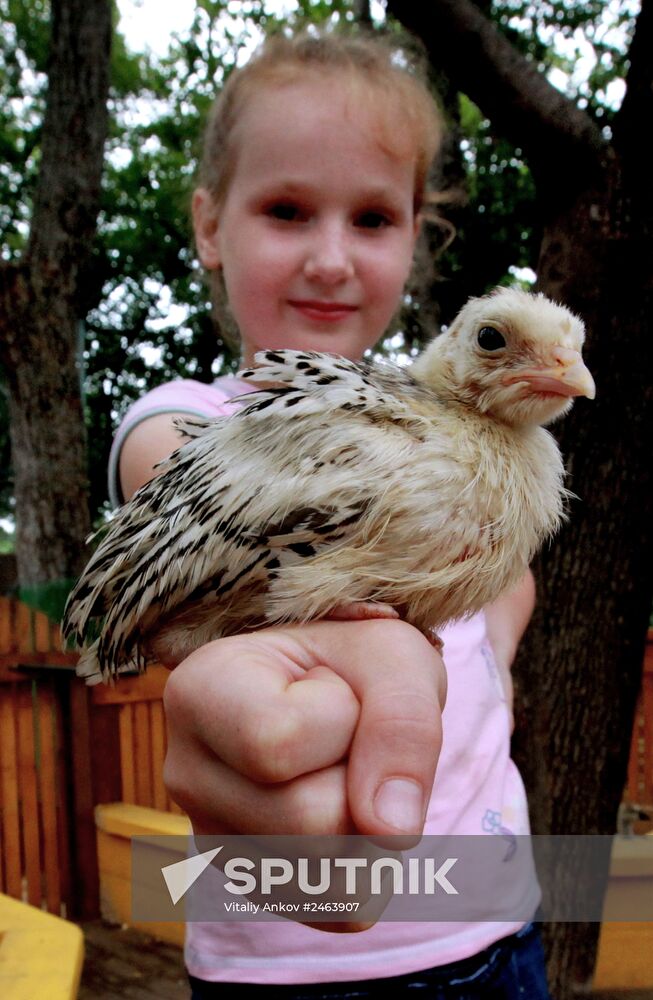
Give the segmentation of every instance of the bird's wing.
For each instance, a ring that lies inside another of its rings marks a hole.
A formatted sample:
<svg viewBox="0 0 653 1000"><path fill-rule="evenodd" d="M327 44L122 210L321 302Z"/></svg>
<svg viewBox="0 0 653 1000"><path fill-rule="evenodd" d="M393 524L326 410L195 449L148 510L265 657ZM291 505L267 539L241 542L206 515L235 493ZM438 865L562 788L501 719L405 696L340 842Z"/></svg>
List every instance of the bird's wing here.
<svg viewBox="0 0 653 1000"><path fill-rule="evenodd" d="M191 439L161 464L161 474L143 486L117 514L68 601L64 632L81 646L101 632L99 659L114 665L133 655L141 637L180 603L212 595L217 602L257 576L263 581L279 567L352 537L370 496L363 471L373 452L377 466L373 473L376 483L386 458L381 440L371 444L368 432L363 453L361 422L380 433L379 421L410 421L410 407L397 391L397 378L406 393L420 390L402 369L378 372L374 367L322 355L286 351L265 353L265 364L255 371L257 378L288 382L295 371L297 382L244 397L245 407L230 416L211 420L185 419L177 423Z"/></svg>
<svg viewBox="0 0 653 1000"><path fill-rule="evenodd" d="M239 377L250 382L279 383L279 388L266 389L240 398L245 402L245 412L253 415L264 412L275 405L293 411L293 416L302 413L324 413L336 410L358 412L371 419L384 419L393 422L411 421L415 416L413 407L416 400L433 403L437 398L432 391L417 381L407 370L389 362L353 361L337 355L284 349L259 352L254 356L258 367L243 370Z"/></svg>

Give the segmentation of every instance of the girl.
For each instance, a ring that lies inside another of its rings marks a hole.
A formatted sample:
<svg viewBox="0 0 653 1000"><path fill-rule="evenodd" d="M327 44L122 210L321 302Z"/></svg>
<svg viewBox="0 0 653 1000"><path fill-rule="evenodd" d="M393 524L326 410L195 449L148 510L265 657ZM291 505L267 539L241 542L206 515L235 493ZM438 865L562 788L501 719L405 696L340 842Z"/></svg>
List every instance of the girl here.
<svg viewBox="0 0 653 1000"><path fill-rule="evenodd" d="M317 622L305 626L271 629L207 644L176 668L165 691L170 738L165 781L199 833L467 833L528 832L525 794L509 755L510 707L509 665L534 603L530 575L513 594L502 597L485 613L444 633L449 682L447 704L442 660L421 635L401 621ZM245 68L234 73L217 101L207 131L200 184L192 203L198 256L223 291L241 337L243 362L250 365L257 350L283 347L327 351L356 359L381 338L397 309L411 265L429 166L439 142L440 120L426 88L404 59L372 39L308 35L272 38ZM288 921L271 924L188 924L185 954L195 998L244 996L289 997L399 996L421 990L424 997L547 998L541 951L534 927L520 923L378 924L360 934L332 934ZM229 398L247 389L236 377L207 386L181 380L153 391L131 409L115 441L111 468L125 498L154 474L153 465L179 445L171 420L178 413L218 414L229 410ZM441 745L436 784L430 791Z"/></svg>

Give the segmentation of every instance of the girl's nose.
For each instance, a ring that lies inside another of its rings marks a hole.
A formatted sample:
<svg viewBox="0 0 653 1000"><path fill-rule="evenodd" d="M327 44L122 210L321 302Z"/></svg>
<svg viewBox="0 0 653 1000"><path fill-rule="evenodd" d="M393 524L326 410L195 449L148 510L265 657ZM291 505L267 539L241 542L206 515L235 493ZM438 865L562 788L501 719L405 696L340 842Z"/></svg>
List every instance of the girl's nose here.
<svg viewBox="0 0 653 1000"><path fill-rule="evenodd" d="M304 267L306 277L310 280L320 281L328 285L338 284L352 277L354 273L354 268L350 243L343 226L337 224L333 225L325 225L319 227L312 233L312 237L307 254Z"/></svg>

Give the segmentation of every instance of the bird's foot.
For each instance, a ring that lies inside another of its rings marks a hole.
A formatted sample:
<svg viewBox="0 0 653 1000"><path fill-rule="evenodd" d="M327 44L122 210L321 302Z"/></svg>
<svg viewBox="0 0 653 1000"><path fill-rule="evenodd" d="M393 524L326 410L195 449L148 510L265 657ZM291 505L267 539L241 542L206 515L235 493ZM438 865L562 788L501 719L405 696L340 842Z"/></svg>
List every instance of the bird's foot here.
<svg viewBox="0 0 653 1000"><path fill-rule="evenodd" d="M392 606L383 602L369 601L352 601L337 605L324 616L324 620L337 620L342 621L384 619L401 619L401 614ZM442 652L444 645L443 641L433 629L425 629L421 632L438 653Z"/></svg>
<svg viewBox="0 0 653 1000"><path fill-rule="evenodd" d="M389 604L372 601L352 601L337 605L324 616L326 620L337 620L341 621L354 620L389 619L398 619L400 616L397 610Z"/></svg>

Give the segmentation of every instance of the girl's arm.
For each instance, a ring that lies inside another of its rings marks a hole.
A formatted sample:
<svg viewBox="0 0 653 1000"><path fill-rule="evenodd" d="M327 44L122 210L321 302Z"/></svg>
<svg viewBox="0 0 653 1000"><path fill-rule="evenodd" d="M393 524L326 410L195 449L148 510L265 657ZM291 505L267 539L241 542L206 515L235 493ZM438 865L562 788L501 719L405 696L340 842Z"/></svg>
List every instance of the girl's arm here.
<svg viewBox="0 0 653 1000"><path fill-rule="evenodd" d="M536 593L534 577L529 569L516 587L502 595L485 609L487 635L492 647L511 715L513 710L513 683L510 669L521 638L529 622L535 605Z"/></svg>
<svg viewBox="0 0 653 1000"><path fill-rule="evenodd" d="M171 413L154 414L135 426L128 434L120 451L119 474L123 497L128 500L138 488L158 474L154 466L180 447L185 439L172 423L176 417L187 417L188 413Z"/></svg>

